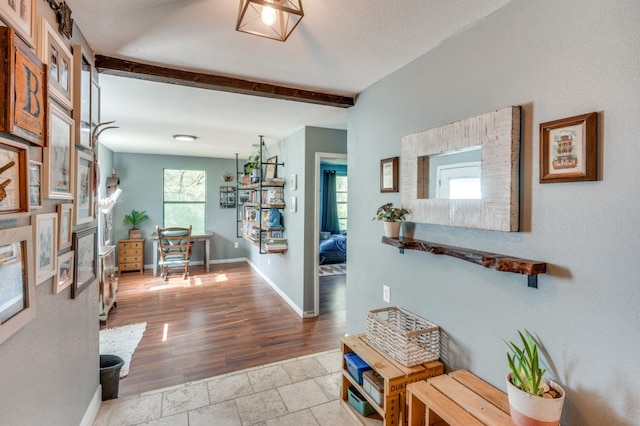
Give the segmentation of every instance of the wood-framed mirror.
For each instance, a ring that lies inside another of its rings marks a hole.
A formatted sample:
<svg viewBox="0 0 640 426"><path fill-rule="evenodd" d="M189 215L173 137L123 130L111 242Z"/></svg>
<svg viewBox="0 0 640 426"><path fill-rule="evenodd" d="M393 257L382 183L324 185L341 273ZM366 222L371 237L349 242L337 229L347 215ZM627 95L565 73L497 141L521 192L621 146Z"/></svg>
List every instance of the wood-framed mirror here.
<svg viewBox="0 0 640 426"><path fill-rule="evenodd" d="M401 173L401 190L402 206L410 210L412 222L512 232L519 231L519 165L520 143L520 107L512 106L406 136L402 140ZM454 187L454 183L465 187L464 192Z"/></svg>

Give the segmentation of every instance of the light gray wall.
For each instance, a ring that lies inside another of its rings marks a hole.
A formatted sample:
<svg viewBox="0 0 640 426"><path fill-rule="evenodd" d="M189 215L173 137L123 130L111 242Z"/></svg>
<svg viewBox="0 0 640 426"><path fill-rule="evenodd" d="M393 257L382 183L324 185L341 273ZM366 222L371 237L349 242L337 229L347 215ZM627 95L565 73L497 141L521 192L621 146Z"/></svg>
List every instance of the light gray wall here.
<svg viewBox="0 0 640 426"><path fill-rule="evenodd" d="M315 182L315 157L317 152L347 154L347 132L343 130L331 129L312 127L306 127L306 151L305 158L306 178L304 183L305 191L308 196L304 197L305 215L304 248L305 246L304 267L305 274L304 287L304 303L305 311L314 311L314 276L319 272L315 270L314 253L314 238L318 228L314 226L314 215L316 207L314 198Z"/></svg>
<svg viewBox="0 0 640 426"><path fill-rule="evenodd" d="M278 162L285 162L284 167L278 165L278 176L287 179L284 190L286 206L283 213L283 218L285 229L284 235L288 240L289 250L285 255L277 254L259 255L257 247L250 247L250 261L297 306L299 312L313 311L314 307L313 294L314 294L313 281L314 268L313 261L313 230L314 207L315 152L346 153L346 131L314 127L304 127L283 140L268 147L270 155L278 155ZM292 191L287 180L293 174L297 175L297 189ZM297 198L297 212L289 212L292 195Z"/></svg>
<svg viewBox="0 0 640 426"><path fill-rule="evenodd" d="M278 162L284 162L284 166L278 166L277 176L286 178L295 173L298 177L298 190L293 192L286 181L284 189L286 208L281 212L284 228L285 226L284 237L288 239L288 250L286 254L259 254L259 248L247 242L249 254L249 259L264 275L275 286L301 311L303 306L304 289L303 284L303 270L304 248L303 240L299 237L304 233L304 221L305 213L304 206L299 205L296 213L289 212L290 197L294 195L298 197L299 202L304 199L305 191L303 186L305 169L303 160L304 156L305 132L303 128L281 141L268 145L269 156L278 155Z"/></svg>
<svg viewBox="0 0 640 426"><path fill-rule="evenodd" d="M596 0L514 0L510 4L363 92L348 117L349 187L349 220L347 333L364 332L368 310L383 306L382 285L391 286L391 305L403 307L439 324L445 337L443 357L451 369L466 368L504 391L507 367L505 339L515 339L517 329L528 329L541 339L552 375L567 389L562 425L640 424L640 366L636 361L640 348L639 310L640 290L635 269L640 251L640 199L638 193L640 146L637 141L640 130L640 43L640 3L634 0L601 2ZM539 290L528 288L524 275L498 272L450 257L407 251L404 255L381 243L382 224L370 220L378 206L387 201L400 203L400 194L379 193L379 160L400 154L402 136L511 105L523 105L521 188L522 233L505 233L418 224L415 238L548 262L548 273L539 277ZM596 182L539 184L539 123L590 112L599 111L601 180Z"/></svg>
<svg viewBox="0 0 640 426"><path fill-rule="evenodd" d="M113 166L120 179L120 187L123 191L116 205L113 223L115 241L128 238L128 227L123 224L124 215L133 209L146 211L151 220L141 225L143 237L147 238L145 245L145 265L153 265L153 244L148 238L155 230L155 225L162 226L163 216L163 168L199 170L206 170L207 223L206 228L215 234L211 247L210 260L215 261L247 257L247 251L243 240L236 237L236 209L220 208L219 200L220 186L229 186L220 177L223 171L234 174L236 170L235 160L210 158L121 153L115 153ZM195 244L192 258L194 262L205 260L203 244ZM240 243L238 248L233 248L236 241Z"/></svg>

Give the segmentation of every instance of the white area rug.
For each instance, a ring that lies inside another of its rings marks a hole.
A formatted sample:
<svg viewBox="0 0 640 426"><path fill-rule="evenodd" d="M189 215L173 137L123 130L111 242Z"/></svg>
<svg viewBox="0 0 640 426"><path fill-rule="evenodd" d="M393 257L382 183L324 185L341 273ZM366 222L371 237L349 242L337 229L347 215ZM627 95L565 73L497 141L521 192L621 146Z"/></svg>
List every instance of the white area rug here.
<svg viewBox="0 0 640 426"><path fill-rule="evenodd" d="M124 360L124 365L121 369L120 374L120 378L124 378L128 375L130 362L133 354L141 339L148 323L144 322L124 326L101 330L100 333L99 353L105 355L117 355Z"/></svg>

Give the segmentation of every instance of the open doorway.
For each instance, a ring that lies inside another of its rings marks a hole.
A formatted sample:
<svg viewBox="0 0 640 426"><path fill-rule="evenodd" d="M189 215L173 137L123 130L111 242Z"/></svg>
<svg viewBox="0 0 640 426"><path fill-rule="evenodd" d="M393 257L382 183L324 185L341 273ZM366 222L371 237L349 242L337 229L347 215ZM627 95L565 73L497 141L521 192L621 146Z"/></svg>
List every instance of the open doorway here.
<svg viewBox="0 0 640 426"><path fill-rule="evenodd" d="M315 164L314 247L314 306L315 316L346 310L347 235L347 209L348 187L347 155L335 153L316 153Z"/></svg>

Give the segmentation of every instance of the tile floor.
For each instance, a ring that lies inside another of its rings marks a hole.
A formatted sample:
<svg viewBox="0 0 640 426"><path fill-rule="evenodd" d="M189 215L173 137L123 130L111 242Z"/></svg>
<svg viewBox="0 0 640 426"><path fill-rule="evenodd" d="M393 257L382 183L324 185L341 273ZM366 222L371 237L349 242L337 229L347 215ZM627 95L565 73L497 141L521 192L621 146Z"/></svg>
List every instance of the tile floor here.
<svg viewBox="0 0 640 426"><path fill-rule="evenodd" d="M309 425L348 426L357 424L342 406L340 400L340 392L342 360L340 350L334 350L304 357L292 359L185 384L143 393L138 395L103 401L93 426L125 426L134 425L157 426L198 426L202 425L241 426L249 425L268 426L305 426Z"/></svg>

